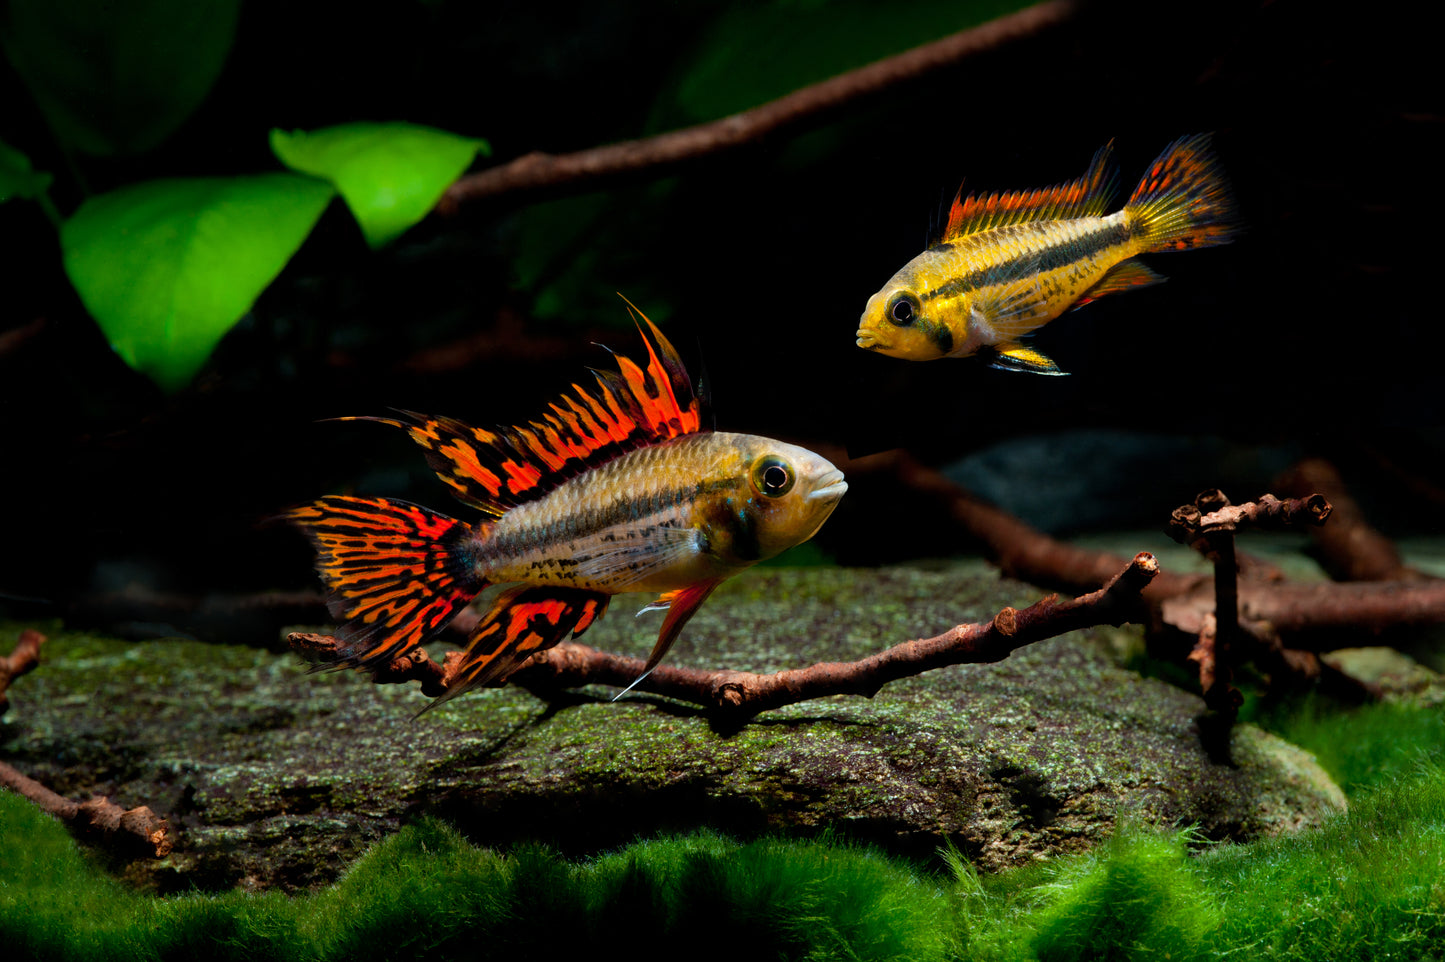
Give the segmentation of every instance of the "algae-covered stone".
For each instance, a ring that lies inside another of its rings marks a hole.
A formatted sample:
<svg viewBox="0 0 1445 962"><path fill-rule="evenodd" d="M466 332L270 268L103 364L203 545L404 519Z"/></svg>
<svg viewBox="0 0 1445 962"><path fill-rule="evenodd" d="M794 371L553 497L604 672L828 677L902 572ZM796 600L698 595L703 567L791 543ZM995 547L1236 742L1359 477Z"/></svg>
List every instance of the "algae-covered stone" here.
<svg viewBox="0 0 1445 962"><path fill-rule="evenodd" d="M1212 764L1198 746L1199 698L1115 666L1103 632L1080 632L1022 649L1000 664L948 668L886 686L875 698L833 697L765 713L740 730L718 730L693 707L635 693L614 704L611 689L582 690L547 702L511 687L469 694L415 720L411 714L427 702L414 688L372 685L355 673L307 675L292 655L179 640L134 643L54 630L42 667L12 691L13 707L0 731L0 757L71 797L102 791L124 806L144 804L169 817L180 842L168 860L132 865L128 873L164 889L237 885L303 887L330 880L366 845L423 812L442 814L483 844L539 837L574 851L593 851L653 832L708 826L735 832L807 832L826 826L899 850L928 853L948 839L982 867L996 868L1093 845L1121 819L1196 826L1210 838L1246 839L1308 825L1344 805L1339 791L1308 755L1247 725L1236 732L1233 767ZM764 671L854 657L1036 600L1037 591L966 565L933 570L762 569L723 586L690 624L669 660L686 665ZM626 597L585 638L598 647L643 654L656 624L631 619Z"/></svg>

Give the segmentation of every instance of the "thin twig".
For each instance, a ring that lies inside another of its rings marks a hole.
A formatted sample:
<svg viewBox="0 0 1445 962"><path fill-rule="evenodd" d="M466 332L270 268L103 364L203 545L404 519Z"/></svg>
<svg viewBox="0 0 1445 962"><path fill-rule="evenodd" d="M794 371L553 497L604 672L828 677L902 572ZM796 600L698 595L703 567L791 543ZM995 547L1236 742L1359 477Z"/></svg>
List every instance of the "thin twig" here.
<svg viewBox="0 0 1445 962"><path fill-rule="evenodd" d="M1144 609L1139 594L1159 572L1155 558L1141 552L1100 590L1063 602L1052 595L1025 609L1004 608L989 622L959 625L936 637L904 642L858 661L820 664L766 675L726 670L711 671L664 665L637 684L636 689L700 705L720 718L736 721L788 704L840 694L871 696L889 682L948 665L997 662L1018 648L1077 629L1102 624L1118 625L1137 618ZM592 684L630 686L646 667L642 660L609 654L573 642L537 654L507 680L530 689L554 690ZM426 694L441 694L447 687L457 658L449 656L446 664L438 665L418 649L373 674L379 684L422 680ZM331 637L297 633L289 637L293 647L324 659L340 644Z"/></svg>
<svg viewBox="0 0 1445 962"><path fill-rule="evenodd" d="M644 139L627 141L564 155L531 152L508 163L464 176L452 184L438 201L437 212L450 216L467 204L495 196L564 185L593 187L615 178L645 170L660 174L686 162L753 143L788 127L835 110L844 105L1068 21L1080 7L1074 0L1051 0L803 88L755 108L714 121Z"/></svg>
<svg viewBox="0 0 1445 962"><path fill-rule="evenodd" d="M89 836L111 847L126 849L139 847L158 858L166 856L174 846L166 820L158 817L146 806L125 810L98 795L84 802L77 802L59 795L5 763L0 761L0 783L30 800L43 810L64 822L76 833Z"/></svg>
<svg viewBox="0 0 1445 962"><path fill-rule="evenodd" d="M25 674L34 669L39 663L40 648L47 639L45 635L33 629L23 629L19 637L14 650L10 655L0 659L0 716L8 710L8 688L13 679Z"/></svg>

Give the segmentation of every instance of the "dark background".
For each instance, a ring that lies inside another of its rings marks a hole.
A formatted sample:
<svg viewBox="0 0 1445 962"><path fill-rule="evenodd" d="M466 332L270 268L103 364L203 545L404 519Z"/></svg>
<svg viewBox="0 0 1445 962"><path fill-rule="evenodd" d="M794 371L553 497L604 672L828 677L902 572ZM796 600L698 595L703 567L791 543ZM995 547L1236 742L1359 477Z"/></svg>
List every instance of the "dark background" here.
<svg viewBox="0 0 1445 962"><path fill-rule="evenodd" d="M1332 458L1387 532L1438 533L1445 519L1438 285L1442 119L1436 34L1395 4L1363 5L1348 19L1303 2L1093 5L1075 21L752 146L660 176L590 192L498 199L424 222L391 248L373 254L339 203L189 389L168 398L114 356L64 279L52 234L32 204L0 204L0 236L9 237L0 332L21 334L0 357L0 591L17 614L77 612L99 594L128 588L193 596L316 587L307 546L291 531L260 522L286 506L339 490L407 497L445 510L450 502L407 439L378 425L318 423L318 419L404 407L489 424L527 418L589 366L610 363L591 341L636 349L617 290L648 312L711 382L718 427L793 439L859 455L900 447L940 466L989 451L1020 450L1003 490L1028 505L1087 477L1108 508L1028 521L1067 534L1093 526L1157 526L1200 489L1230 481L1238 500L1261 494L1275 468L1309 452ZM354 4L246 2L235 44L211 97L161 148L136 158L84 162L91 193L154 176L244 173L274 169L265 133L359 120L410 120L489 139L498 163L534 150L568 152L696 123L786 92L766 85L796 75L804 83L834 55L843 69L869 22L857 5L398 3L364 14ZM965 174L974 189L1036 188L1080 175L1096 148L1112 137L1126 192L1166 142L1211 130L1249 230L1230 247L1146 258L1170 283L1098 302L1053 323L1034 342L1072 375L1051 379L992 371L974 360L914 364L860 352L851 336L866 298L924 245L930 225ZM849 501L817 539L828 556L853 564L956 551L897 506ZM65 170L17 77L0 72L1 139L24 147L41 169ZM53 193L63 212L81 200L78 186L61 176Z"/></svg>

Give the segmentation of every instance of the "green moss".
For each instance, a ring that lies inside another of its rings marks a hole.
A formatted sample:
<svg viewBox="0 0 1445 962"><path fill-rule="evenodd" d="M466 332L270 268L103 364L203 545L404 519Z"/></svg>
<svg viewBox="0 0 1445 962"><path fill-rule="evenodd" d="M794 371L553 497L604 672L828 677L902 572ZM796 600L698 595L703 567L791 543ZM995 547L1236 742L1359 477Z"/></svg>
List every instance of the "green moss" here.
<svg viewBox="0 0 1445 962"><path fill-rule="evenodd" d="M1347 794L1388 783L1417 765L1445 762L1445 712L1439 707L1404 701L1385 701L1347 710L1332 707L1319 698L1307 698L1263 712L1258 723L1311 752Z"/></svg>
<svg viewBox="0 0 1445 962"><path fill-rule="evenodd" d="M682 952L695 959L995 959L1437 959L1445 937L1445 768L1429 767L1362 793L1351 809L1316 831L1186 855L1191 836L1130 828L1090 854L1060 858L984 877L955 854L951 879L837 840L735 842L708 832L640 842L589 860L571 861L537 845L501 853L472 845L444 823L423 820L374 847L334 886L312 894L143 896L98 872L56 824L13 795L0 795L0 834L26 843L8 846L0 870L0 941L19 958L116 959L328 959L580 958L608 945L637 956Z"/></svg>

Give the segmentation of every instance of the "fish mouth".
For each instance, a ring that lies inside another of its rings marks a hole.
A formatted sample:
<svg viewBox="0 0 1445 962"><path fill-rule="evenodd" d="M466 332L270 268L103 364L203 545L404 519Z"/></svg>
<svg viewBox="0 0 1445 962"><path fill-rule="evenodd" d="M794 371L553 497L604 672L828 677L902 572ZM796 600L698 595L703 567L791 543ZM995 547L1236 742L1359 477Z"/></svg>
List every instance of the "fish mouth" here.
<svg viewBox="0 0 1445 962"><path fill-rule="evenodd" d="M866 350L879 350L887 346L873 333L866 329L860 328L855 332L856 342L857 346Z"/></svg>
<svg viewBox="0 0 1445 962"><path fill-rule="evenodd" d="M835 469L819 480L819 486L807 495L807 500L837 500L847 491L848 487L843 474L840 470Z"/></svg>

